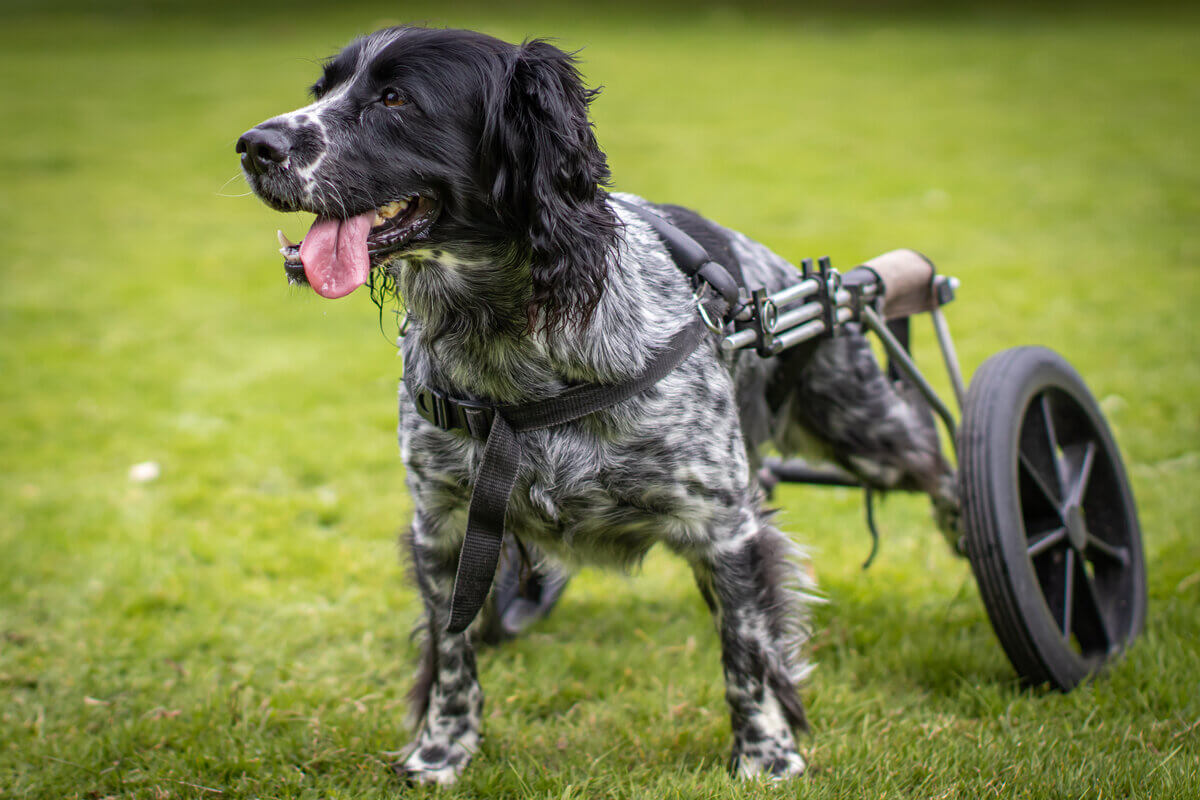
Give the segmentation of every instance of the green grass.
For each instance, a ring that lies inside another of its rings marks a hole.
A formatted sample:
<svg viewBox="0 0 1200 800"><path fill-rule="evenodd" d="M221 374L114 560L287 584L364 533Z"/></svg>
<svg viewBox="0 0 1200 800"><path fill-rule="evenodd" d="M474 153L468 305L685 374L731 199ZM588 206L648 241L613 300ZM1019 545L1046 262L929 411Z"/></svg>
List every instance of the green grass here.
<svg viewBox="0 0 1200 800"><path fill-rule="evenodd" d="M948 316L967 372L1000 348L1038 342L1062 351L1085 375L1116 428L1140 501L1151 591L1147 633L1107 675L1069 695L1019 689L987 622L966 564L947 556L918 498L891 497L882 511L883 551L869 573L858 568L869 547L855 493L787 488L779 497L785 526L810 547L829 604L818 610L817 671L806 693L816 735L802 743L811 777L781 789L733 784L722 769L729 745L715 633L682 565L656 553L635 578L586 571L537 632L479 661L489 701L483 749L452 797L1196 797L1200 792L1200 333L1200 81L1198 17L1133 10L1023 14L927 7L909 15L869 2L847 12L623 3L620 13L556 6L341 6L301 2L270 11L229 3L214 11L158 1L107 9L10 10L0 21L0 545L0 797L385 797L402 793L383 755L403 744L404 694L416 651L406 634L419 609L393 544L410 511L393 436L398 362L365 296L330 303L284 286L272 231L304 232L306 219L278 217L245 194L231 146L242 129L300 103L319 59L351 36L391 20L424 20L480 28L510 39L550 34L583 53L586 76L605 87L594 116L620 188L695 206L794 258L829 253L843 267L895 246L918 246L965 285ZM163 465L158 481L130 483L129 465L150 459ZM937 366L923 327L918 360Z"/></svg>

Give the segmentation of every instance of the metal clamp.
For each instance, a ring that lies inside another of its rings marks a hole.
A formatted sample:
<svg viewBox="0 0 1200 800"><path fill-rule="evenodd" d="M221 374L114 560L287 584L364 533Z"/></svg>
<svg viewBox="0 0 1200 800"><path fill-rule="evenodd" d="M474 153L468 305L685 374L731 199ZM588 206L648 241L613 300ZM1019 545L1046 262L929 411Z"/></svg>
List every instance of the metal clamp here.
<svg viewBox="0 0 1200 800"><path fill-rule="evenodd" d="M817 299L821 306L821 318L824 324L827 336L836 334L837 314L837 297L840 280L840 274L832 268L830 256L822 256L818 262L819 287L817 295Z"/></svg>
<svg viewBox="0 0 1200 800"><path fill-rule="evenodd" d="M755 334L756 349L759 355L765 358L772 356L775 352L775 343L774 330L778 317L778 311L777 307L764 288L758 288L751 292L753 310L752 323Z"/></svg>

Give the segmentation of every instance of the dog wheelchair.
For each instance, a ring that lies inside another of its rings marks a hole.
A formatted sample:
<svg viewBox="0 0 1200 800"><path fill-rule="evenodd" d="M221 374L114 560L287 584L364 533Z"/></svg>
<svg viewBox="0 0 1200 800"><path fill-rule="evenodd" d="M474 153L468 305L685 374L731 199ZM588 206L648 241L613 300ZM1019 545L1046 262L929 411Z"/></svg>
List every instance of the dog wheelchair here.
<svg viewBox="0 0 1200 800"><path fill-rule="evenodd" d="M1041 347L1015 347L989 357L965 386L942 307L954 299L959 281L937 273L931 261L913 250L895 250L840 274L827 259L801 261L801 280L777 292L739 288L738 312L729 321L715 322L697 305L725 354L751 348L764 358L855 323L876 334L888 358L888 373L931 419L940 419L957 459L961 516L955 550L969 558L991 625L1022 682L1069 691L1124 651L1144 626L1146 585L1141 535L1134 499L1120 454L1099 406L1078 374L1060 355ZM518 580L516 553L509 553L497 577L492 628L482 635L493 641L513 635L549 611L565 588L566 577L548 571ZM758 476L768 492L779 482L858 487L866 490L867 523L877 546L871 490L847 472L794 460L767 459ZM930 317L960 416L941 398L914 362L909 348L911 319L924 313Z"/></svg>

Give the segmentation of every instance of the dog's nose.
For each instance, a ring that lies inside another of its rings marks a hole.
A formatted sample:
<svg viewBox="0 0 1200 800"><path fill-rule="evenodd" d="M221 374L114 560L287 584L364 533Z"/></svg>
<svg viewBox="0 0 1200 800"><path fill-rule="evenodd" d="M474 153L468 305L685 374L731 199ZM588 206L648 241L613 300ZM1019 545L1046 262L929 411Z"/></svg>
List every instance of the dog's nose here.
<svg viewBox="0 0 1200 800"><path fill-rule="evenodd" d="M288 155L290 147L287 137L280 130L258 126L248 131L239 138L235 150L240 154L243 167L254 174L262 174L273 165L284 162Z"/></svg>

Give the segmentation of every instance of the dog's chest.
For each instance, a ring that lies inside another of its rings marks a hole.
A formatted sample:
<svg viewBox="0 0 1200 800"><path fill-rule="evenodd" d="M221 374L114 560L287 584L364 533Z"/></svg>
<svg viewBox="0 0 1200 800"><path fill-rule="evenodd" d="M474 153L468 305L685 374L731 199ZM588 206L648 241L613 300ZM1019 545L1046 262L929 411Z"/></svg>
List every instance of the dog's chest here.
<svg viewBox="0 0 1200 800"><path fill-rule="evenodd" d="M730 524L747 495L748 477L746 458L723 370L714 363L697 359L645 396L568 425L522 435L523 462L506 516L506 529L567 560L625 565L638 560L655 541L663 541L682 549L702 545L714 531ZM483 443L461 435L442 432L424 423L401 397L401 444L413 498L443 540L462 536L466 511L482 457Z"/></svg>

